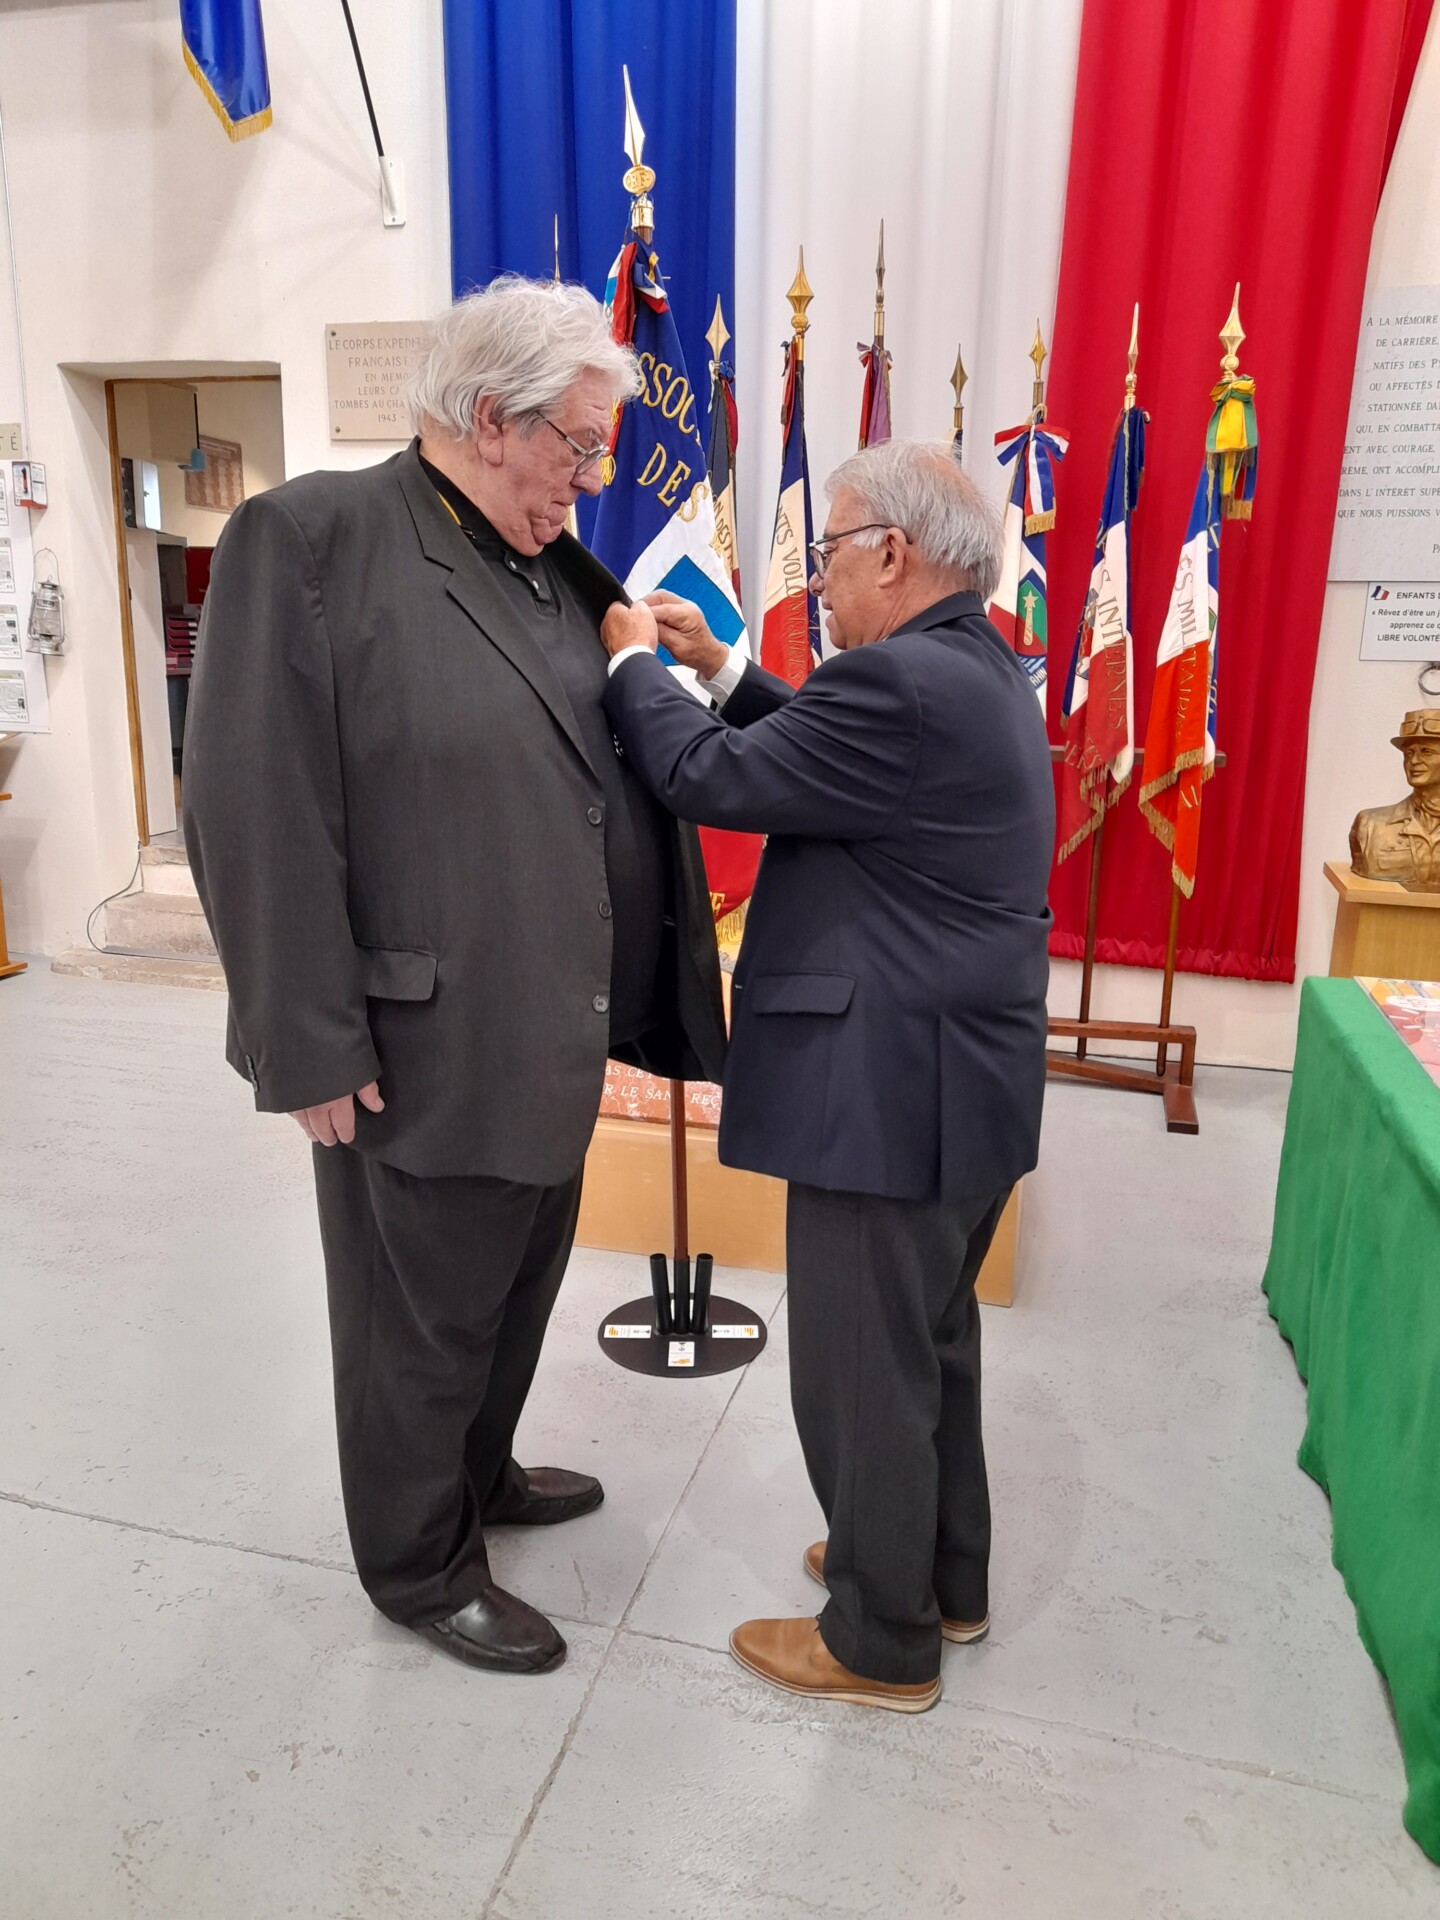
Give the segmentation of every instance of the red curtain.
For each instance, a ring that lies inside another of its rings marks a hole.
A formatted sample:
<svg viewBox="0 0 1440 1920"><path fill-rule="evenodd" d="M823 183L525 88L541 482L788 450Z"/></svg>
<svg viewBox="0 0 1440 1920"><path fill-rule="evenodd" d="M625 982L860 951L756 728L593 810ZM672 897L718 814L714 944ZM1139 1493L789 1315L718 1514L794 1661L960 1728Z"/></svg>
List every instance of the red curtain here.
<svg viewBox="0 0 1440 1920"><path fill-rule="evenodd" d="M1061 738L1059 700L1088 579L1111 434L1121 400L1132 303L1140 301L1139 397L1151 416L1145 481L1133 527L1137 737L1143 742L1155 653L1202 454L1223 324L1240 281L1241 370L1256 377L1260 453L1253 521L1227 523L1221 547L1217 741L1228 762L1205 788L1197 889L1180 914L1178 964L1185 970L1281 981L1293 980L1308 715L1374 215L1432 0L1085 0L1049 397L1050 416L1071 437L1049 549L1051 738ZM1169 857L1137 815L1138 775L1107 821L1096 952L1103 962L1161 966L1169 908ZM1088 860L1083 847L1052 876L1056 955L1081 953Z"/></svg>

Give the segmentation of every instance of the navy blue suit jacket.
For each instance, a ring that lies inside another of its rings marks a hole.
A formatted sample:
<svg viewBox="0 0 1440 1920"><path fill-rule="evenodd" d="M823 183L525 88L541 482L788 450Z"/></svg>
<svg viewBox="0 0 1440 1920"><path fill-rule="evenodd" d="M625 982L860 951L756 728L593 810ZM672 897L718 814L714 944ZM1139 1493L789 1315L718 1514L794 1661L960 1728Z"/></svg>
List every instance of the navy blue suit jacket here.
<svg viewBox="0 0 1440 1920"><path fill-rule="evenodd" d="M723 1162L814 1186L915 1199L977 1195L1009 1185L1036 1163L1045 1067L1048 908L1046 896L1054 833L1053 785L1043 718L1021 667L971 592L945 598L884 641L849 650L819 666L798 692L751 664L720 715L699 703L652 657L625 661L611 677L605 705L620 744L652 791L684 821L768 834L735 976L719 1150Z"/></svg>

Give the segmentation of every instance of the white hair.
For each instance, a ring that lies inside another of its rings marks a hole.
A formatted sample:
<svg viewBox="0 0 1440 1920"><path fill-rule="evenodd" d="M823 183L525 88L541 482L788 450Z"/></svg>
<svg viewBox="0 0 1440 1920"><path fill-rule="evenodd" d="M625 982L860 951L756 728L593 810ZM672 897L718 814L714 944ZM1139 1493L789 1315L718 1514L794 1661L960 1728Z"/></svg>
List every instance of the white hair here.
<svg viewBox="0 0 1440 1920"><path fill-rule="evenodd" d="M497 423L516 418L532 431L581 375L591 371L605 375L617 402L632 398L642 386L633 351L613 341L603 308L588 291L577 285L530 280L509 273L458 300L434 322L430 350L409 383L407 400L414 431L439 430L460 441L472 436L477 402L491 398Z"/></svg>
<svg viewBox="0 0 1440 1920"><path fill-rule="evenodd" d="M894 439L854 454L841 463L824 483L827 499L844 487L854 492L881 528L856 536L856 545L874 547L882 540L885 527L899 527L925 560L946 572L965 576L965 584L988 602L998 584L1002 555L1002 525L992 506L961 469L950 444Z"/></svg>

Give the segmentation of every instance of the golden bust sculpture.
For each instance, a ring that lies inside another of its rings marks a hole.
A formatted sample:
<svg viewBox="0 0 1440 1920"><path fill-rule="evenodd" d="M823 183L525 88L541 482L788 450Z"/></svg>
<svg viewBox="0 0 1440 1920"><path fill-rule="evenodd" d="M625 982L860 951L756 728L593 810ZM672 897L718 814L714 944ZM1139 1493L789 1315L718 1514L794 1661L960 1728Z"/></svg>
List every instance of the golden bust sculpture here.
<svg viewBox="0 0 1440 1920"><path fill-rule="evenodd" d="M1364 810L1356 817L1350 832L1351 869L1362 877L1396 881L1410 891L1440 892L1440 707L1408 711L1391 743L1403 751L1405 775L1413 791L1408 799L1390 806Z"/></svg>

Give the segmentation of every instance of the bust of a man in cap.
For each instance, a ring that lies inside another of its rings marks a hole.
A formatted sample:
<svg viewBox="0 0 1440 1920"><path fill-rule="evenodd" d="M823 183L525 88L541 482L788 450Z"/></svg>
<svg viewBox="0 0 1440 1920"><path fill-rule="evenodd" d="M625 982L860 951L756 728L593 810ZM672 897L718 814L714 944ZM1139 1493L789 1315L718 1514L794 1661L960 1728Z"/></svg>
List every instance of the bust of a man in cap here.
<svg viewBox="0 0 1440 1920"><path fill-rule="evenodd" d="M1402 750L1405 775L1412 789L1410 797L1393 805L1361 811L1352 825L1350 839L1352 870L1363 877L1396 881L1411 891L1440 892L1440 707L1408 711L1392 744Z"/></svg>

